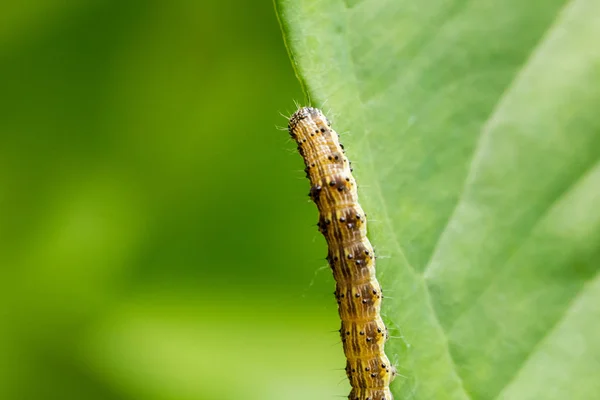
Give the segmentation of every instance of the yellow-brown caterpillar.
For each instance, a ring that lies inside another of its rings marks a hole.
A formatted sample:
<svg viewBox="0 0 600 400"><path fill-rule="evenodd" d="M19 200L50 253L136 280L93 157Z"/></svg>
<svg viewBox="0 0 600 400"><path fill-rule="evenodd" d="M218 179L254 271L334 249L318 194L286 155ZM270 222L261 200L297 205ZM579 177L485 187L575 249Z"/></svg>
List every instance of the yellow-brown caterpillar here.
<svg viewBox="0 0 600 400"><path fill-rule="evenodd" d="M356 183L348 160L336 134L328 120L319 109L304 106L293 114L288 125L289 133L296 142L306 165L305 172L311 183L310 196L317 206L320 214L318 226L328 245L328 261L336 281L336 296L341 323L340 335L347 360L346 370L352 389L348 399L353 400L392 400L389 385L396 373L384 352L384 345L388 337L387 330L380 315L382 292L375 275L375 258L373 249L366 235L367 229L366 216L358 201Z"/></svg>

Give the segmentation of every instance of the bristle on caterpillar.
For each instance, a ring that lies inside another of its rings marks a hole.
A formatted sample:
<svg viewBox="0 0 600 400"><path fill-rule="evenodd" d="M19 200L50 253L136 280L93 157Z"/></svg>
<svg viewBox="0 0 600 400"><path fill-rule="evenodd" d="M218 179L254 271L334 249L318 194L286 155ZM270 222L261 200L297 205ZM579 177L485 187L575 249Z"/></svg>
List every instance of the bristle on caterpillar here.
<svg viewBox="0 0 600 400"><path fill-rule="evenodd" d="M367 225L366 216L358 201L357 188L351 167L337 134L331 127L330 122L320 110L312 107L302 107L290 117L288 128L291 137L297 142L298 150L305 161L305 171L311 185L309 195L317 206L320 214L318 225L328 244L328 260L336 282L335 295L341 320L340 334L347 361L346 372L352 388L349 400L393 400L389 386L397 373L384 352L384 345L389 335L381 318L380 311L382 298L381 289L375 275L375 255L367 236Z"/></svg>

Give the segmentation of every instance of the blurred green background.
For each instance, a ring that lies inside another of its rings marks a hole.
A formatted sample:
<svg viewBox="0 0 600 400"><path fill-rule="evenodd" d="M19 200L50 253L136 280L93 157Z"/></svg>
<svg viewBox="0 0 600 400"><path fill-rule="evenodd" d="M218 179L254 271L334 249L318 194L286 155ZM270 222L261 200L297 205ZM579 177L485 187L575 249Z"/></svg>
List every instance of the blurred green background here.
<svg viewBox="0 0 600 400"><path fill-rule="evenodd" d="M280 113L291 113L302 95L289 62L271 2L177 0L173 1L85 1L36 0L25 2L3 2L0 8L0 260L1 264L0 399L323 399L347 394L332 280L325 261L325 246L315 227L316 210L309 201L301 161L287 135L275 127L288 125Z"/></svg>

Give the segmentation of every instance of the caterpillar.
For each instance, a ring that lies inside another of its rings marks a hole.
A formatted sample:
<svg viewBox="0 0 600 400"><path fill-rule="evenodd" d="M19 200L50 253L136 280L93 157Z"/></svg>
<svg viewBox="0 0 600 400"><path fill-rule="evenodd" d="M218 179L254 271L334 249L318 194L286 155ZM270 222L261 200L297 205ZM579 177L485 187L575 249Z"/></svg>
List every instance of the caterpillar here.
<svg viewBox="0 0 600 400"><path fill-rule="evenodd" d="M388 338L388 333L380 314L381 303L383 295L375 274L375 255L367 236L367 223L366 216L358 201L357 187L349 161L336 133L331 127L331 123L319 109L303 106L291 116L288 127L291 137L296 141L298 150L304 160L306 175L311 185L309 195L319 210L318 229L325 237L328 247L327 260L332 270L336 283L335 295L341 322L340 334L346 359L346 372L352 389L348 399L353 400L393 400L389 385L397 373L384 352L384 345Z"/></svg>

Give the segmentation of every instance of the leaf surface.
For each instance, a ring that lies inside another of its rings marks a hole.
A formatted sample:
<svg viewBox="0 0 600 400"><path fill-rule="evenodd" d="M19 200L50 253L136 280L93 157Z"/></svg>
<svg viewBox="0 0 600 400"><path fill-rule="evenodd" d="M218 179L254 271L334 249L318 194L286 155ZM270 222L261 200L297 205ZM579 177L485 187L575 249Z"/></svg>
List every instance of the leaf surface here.
<svg viewBox="0 0 600 400"><path fill-rule="evenodd" d="M275 4L293 66L310 103L328 112L355 166L361 200L370 219L369 234L380 257L377 268L386 296L383 309L394 338L387 343L386 352L397 364L399 376L391 387L397 399L564 399L588 399L600 391L600 383L589 374L600 369L600 300L600 280L596 274L600 265L600 119L597 114L600 107L600 3L593 0L503 1L381 0L276 0Z"/></svg>

